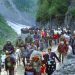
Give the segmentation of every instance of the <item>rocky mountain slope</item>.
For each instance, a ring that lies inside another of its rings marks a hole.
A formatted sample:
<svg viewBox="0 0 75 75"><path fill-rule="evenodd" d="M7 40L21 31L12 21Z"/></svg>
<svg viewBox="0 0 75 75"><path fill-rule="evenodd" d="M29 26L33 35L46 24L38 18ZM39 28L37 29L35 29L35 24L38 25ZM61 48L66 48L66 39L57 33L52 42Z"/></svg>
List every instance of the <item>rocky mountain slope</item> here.
<svg viewBox="0 0 75 75"><path fill-rule="evenodd" d="M67 25L72 29L70 30L74 30L75 28L74 29L75 23L75 0L70 0L70 4L69 4L67 12L66 11L64 22L65 26Z"/></svg>
<svg viewBox="0 0 75 75"><path fill-rule="evenodd" d="M18 8L17 3L18 5L20 1L22 2L23 1L24 4L26 0L4 0L0 0L0 11L1 9L0 14L2 14L6 20L10 21L16 23L14 22L26 25L35 25L35 22L34 11L31 15L29 11L29 14L28 11L27 13L25 9L24 11L18 9L21 7ZM36 4L35 6L36 2L36 0L35 1L35 3L33 3L32 4L32 5L34 8L27 7L25 8L30 8L30 10L33 10L36 6ZM22 6L21 2L19 6ZM14 2L15 1L17 2Z"/></svg>

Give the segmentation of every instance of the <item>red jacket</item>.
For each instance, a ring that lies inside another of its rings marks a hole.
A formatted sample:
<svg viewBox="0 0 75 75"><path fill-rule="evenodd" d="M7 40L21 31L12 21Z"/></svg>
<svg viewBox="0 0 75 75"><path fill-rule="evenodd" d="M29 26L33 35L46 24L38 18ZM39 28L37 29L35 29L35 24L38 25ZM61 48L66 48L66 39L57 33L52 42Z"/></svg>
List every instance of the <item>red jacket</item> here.
<svg viewBox="0 0 75 75"><path fill-rule="evenodd" d="M59 34L54 34L53 37L53 39L59 39L60 35L59 37Z"/></svg>

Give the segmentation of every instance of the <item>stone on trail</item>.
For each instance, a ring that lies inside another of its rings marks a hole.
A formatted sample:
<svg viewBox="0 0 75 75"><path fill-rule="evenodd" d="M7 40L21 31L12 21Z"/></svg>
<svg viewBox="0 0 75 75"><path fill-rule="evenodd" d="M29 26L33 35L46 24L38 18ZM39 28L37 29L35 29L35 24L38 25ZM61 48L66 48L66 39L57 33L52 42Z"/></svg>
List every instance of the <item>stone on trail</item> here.
<svg viewBox="0 0 75 75"><path fill-rule="evenodd" d="M58 70L57 70L52 74L55 75L75 75L75 56L71 55L67 56L67 57L66 61L65 59L63 64L62 67Z"/></svg>

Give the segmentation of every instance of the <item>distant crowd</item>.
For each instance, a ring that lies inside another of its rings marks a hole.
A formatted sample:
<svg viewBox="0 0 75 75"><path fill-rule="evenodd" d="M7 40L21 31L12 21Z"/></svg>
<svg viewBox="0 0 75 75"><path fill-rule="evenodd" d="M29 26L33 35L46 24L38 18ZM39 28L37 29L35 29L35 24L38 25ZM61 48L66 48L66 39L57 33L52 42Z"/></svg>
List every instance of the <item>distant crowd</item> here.
<svg viewBox="0 0 75 75"><path fill-rule="evenodd" d="M49 74L47 75L52 75L53 73L56 69L56 60L54 59L57 59L59 63L63 64L64 60L65 57L69 54L75 55L75 31L71 32L69 29L65 28L61 29L61 28L56 29L58 30L52 29L36 28L37 29L32 28L26 29L28 28L24 29L25 28L21 29L21 34L25 34L20 36L18 36L16 42L15 40L15 45L12 45L12 44L10 40L6 42L6 43L3 47L3 51L6 56L4 63L5 70L10 74L8 75L15 75L14 70L15 70L15 66L21 64L19 63L23 63L24 68L25 70L24 75L44 75ZM57 48L58 49L54 51L57 51L55 52L52 51L52 47L53 47L56 46ZM25 38L24 36L25 35L28 34ZM1 69L2 64L0 67Z"/></svg>

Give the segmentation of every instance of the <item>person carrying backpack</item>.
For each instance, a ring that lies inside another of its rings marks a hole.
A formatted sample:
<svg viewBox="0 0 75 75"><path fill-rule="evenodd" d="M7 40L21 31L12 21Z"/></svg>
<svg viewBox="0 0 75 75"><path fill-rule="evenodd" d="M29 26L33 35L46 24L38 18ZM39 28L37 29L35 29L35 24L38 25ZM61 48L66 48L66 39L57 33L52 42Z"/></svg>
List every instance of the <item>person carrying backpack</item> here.
<svg viewBox="0 0 75 75"><path fill-rule="evenodd" d="M59 58L63 64L64 57L66 56L66 55L68 51L68 43L67 45L66 41L61 41L59 44L57 49L59 54Z"/></svg>
<svg viewBox="0 0 75 75"><path fill-rule="evenodd" d="M30 35L28 35L25 39L25 43L30 43L31 44L33 40L32 36Z"/></svg>
<svg viewBox="0 0 75 75"><path fill-rule="evenodd" d="M13 54L15 50L14 51L14 47L11 42L12 41L7 41L3 48L3 50L6 54L6 51L10 52L10 54Z"/></svg>
<svg viewBox="0 0 75 75"><path fill-rule="evenodd" d="M16 43L16 47L18 47L20 49L22 49L20 48L24 46L24 42L21 37L17 37L19 38L17 39L15 45Z"/></svg>

